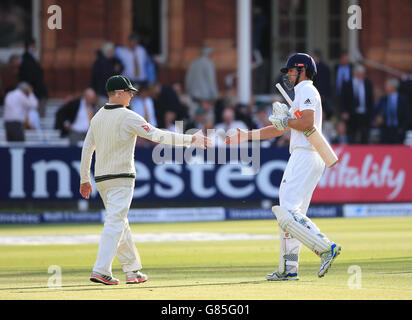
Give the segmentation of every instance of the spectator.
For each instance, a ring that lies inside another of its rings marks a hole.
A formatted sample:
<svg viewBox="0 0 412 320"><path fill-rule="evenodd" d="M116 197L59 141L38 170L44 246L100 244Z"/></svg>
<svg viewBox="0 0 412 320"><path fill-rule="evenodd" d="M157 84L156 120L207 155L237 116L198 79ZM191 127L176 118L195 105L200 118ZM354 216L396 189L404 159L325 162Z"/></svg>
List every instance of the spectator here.
<svg viewBox="0 0 412 320"><path fill-rule="evenodd" d="M330 143L335 137L337 133L336 132L336 122L327 117L325 112L322 112L322 132L326 140Z"/></svg>
<svg viewBox="0 0 412 320"><path fill-rule="evenodd" d="M151 88L148 82L142 82L133 86L139 88L139 94L132 98L130 105L130 109L134 111L140 115L149 123L156 127L157 127L157 121L154 108L154 104L153 100L151 96Z"/></svg>
<svg viewBox="0 0 412 320"><path fill-rule="evenodd" d="M34 130L41 131L41 125L40 116L38 111L37 108L32 108L28 110L26 118L25 128L30 130Z"/></svg>
<svg viewBox="0 0 412 320"><path fill-rule="evenodd" d="M335 136L331 141L332 144L348 144L348 138L345 121L341 120L339 120L336 125L336 134Z"/></svg>
<svg viewBox="0 0 412 320"><path fill-rule="evenodd" d="M182 84L180 82L176 82L172 84L172 88L176 93L179 99L180 103L184 106L186 110L186 114L187 114L189 118L193 119L195 111L193 107L193 103L189 95L188 95L184 92Z"/></svg>
<svg viewBox="0 0 412 320"><path fill-rule="evenodd" d="M253 127L257 129L272 125L268 118L271 114L272 112L272 108L270 104L270 103L261 102L257 102L256 105L256 111L253 115ZM260 140L261 147L268 147L275 143L277 139L273 138L274 139L269 139L261 141Z"/></svg>
<svg viewBox="0 0 412 320"><path fill-rule="evenodd" d="M341 111L341 118L347 122L347 126L349 137L349 143L359 143L364 144L368 143L371 121L371 117L373 113L373 87L371 81L366 78L366 71L364 66L357 64L354 68L354 75L352 80L343 83L342 88Z"/></svg>
<svg viewBox="0 0 412 320"><path fill-rule="evenodd" d="M213 108L214 103L218 96L218 88L217 84L215 66L213 62L209 57L213 50L209 47L205 46L201 48L201 56L193 61L190 65L185 77L185 85L186 91L196 105L206 109L207 112Z"/></svg>
<svg viewBox="0 0 412 320"><path fill-rule="evenodd" d="M0 82L2 90L0 94L3 99L7 93L8 92L15 89L18 83L18 74L21 61L21 57L15 54L14 54L9 57L8 63L4 66L3 66L0 75L1 73L1 78Z"/></svg>
<svg viewBox="0 0 412 320"><path fill-rule="evenodd" d="M137 31L137 35L139 39L139 44L145 48L147 53L147 60L145 64L145 68L147 76L146 80L150 84L154 84L157 80L157 66L152 57L154 51L156 46L154 43L152 36L152 31L148 28L141 26Z"/></svg>
<svg viewBox="0 0 412 320"><path fill-rule="evenodd" d="M97 57L93 65L92 70L92 76L91 83L90 87L96 92L97 98L97 105L99 108L109 101L108 99L105 86L107 79L114 75L121 74L124 68L121 62L115 55L115 48L112 42L105 42L102 46L102 48L96 52Z"/></svg>
<svg viewBox="0 0 412 320"><path fill-rule="evenodd" d="M44 117L45 113L45 108L47 100L48 94L48 90L46 86L44 81L43 70L40 64L36 59L34 55L36 51L36 45L35 40L31 38L25 41L25 51L23 55L18 74L19 82L25 82L29 83L32 87L34 93L39 101L39 105L38 109L41 117Z"/></svg>
<svg viewBox="0 0 412 320"><path fill-rule="evenodd" d="M132 83L139 82L148 81L147 64L150 63L150 58L146 50L139 42L139 37L135 34L131 34L128 39L128 46L120 46L115 49L115 54L117 58L121 61L124 67L122 74L126 77L129 78Z"/></svg>
<svg viewBox="0 0 412 320"><path fill-rule="evenodd" d="M248 104L246 104L239 103L234 107L235 115L235 119L241 121L246 124L246 126L250 129L256 129L256 127L253 121L252 113L253 115L252 106Z"/></svg>
<svg viewBox="0 0 412 320"><path fill-rule="evenodd" d="M233 109L231 108L226 108L223 112L222 118L224 122L216 124L214 129L216 130L217 141L216 141L218 145L225 145L225 141L226 137L232 135L236 133L237 128L241 129L248 130L247 126L244 122L239 120L235 120L235 113Z"/></svg>
<svg viewBox="0 0 412 320"><path fill-rule="evenodd" d="M184 124L185 130L186 131L190 129L199 129L204 130L205 135L207 133L206 130L211 127L208 127L208 123L206 120L206 114L205 110L199 107L196 111L195 111L193 120L189 121Z"/></svg>
<svg viewBox="0 0 412 320"><path fill-rule="evenodd" d="M225 109L231 105L236 105L238 100L237 96L237 92L236 88L232 85L227 85L224 89L215 103L214 110L215 115L214 118L215 122L218 123L222 122L222 116L224 109Z"/></svg>
<svg viewBox="0 0 412 320"><path fill-rule="evenodd" d="M38 108L38 100L34 94L32 86L24 81L18 84L17 88L7 93L5 97L4 106L4 119L7 141L25 141L24 131L25 125L29 110Z"/></svg>
<svg viewBox="0 0 412 320"><path fill-rule="evenodd" d="M148 53L145 67L147 77L147 81L151 84L152 84L156 83L157 79L157 67L154 61L150 55Z"/></svg>
<svg viewBox="0 0 412 320"><path fill-rule="evenodd" d="M330 71L328 65L323 62L322 58L322 52L319 50L314 50L312 56L316 64L317 69L317 73L313 81L314 86L317 88L321 97L322 105L324 113L326 113L326 118L328 119L332 116L333 112L331 105L331 88L330 84L331 78Z"/></svg>
<svg viewBox="0 0 412 320"><path fill-rule="evenodd" d="M253 120L255 128L259 129L267 126L272 124L269 120L268 118L271 113L270 113L269 109L271 109L270 106L265 103L259 101L256 105L256 112L254 115Z"/></svg>
<svg viewBox="0 0 412 320"><path fill-rule="evenodd" d="M380 143L387 144L402 144L405 138L405 134L411 117L410 105L407 96L403 95L398 92L399 84L399 79L391 78L385 81L384 90L385 88L385 96L380 99L377 105L377 111L376 124L380 129Z"/></svg>
<svg viewBox="0 0 412 320"><path fill-rule="evenodd" d="M408 75L405 76L400 83L399 89L399 93L407 96L408 97L409 105L412 109L412 70L410 70ZM412 130L412 115L410 121L410 122L408 125L408 130Z"/></svg>
<svg viewBox="0 0 412 320"><path fill-rule="evenodd" d="M347 51L343 51L341 55L339 65L338 63L335 67L335 82L336 96L339 97L341 96L341 92L343 83L346 82L350 81L352 78L352 70L353 66L350 62L350 60L349 55Z"/></svg>
<svg viewBox="0 0 412 320"><path fill-rule="evenodd" d="M181 102L177 94L172 87L167 85L163 85L157 82L152 87L152 96L154 101L155 109L155 113L158 123L159 128L165 128L164 116L167 111L172 111L176 113L176 120L185 120L188 116L187 111L185 107Z"/></svg>
<svg viewBox="0 0 412 320"><path fill-rule="evenodd" d="M167 111L165 114L165 128L166 130L178 133L183 133L182 130L184 128L179 127L179 125L176 125L175 121L176 119L176 113L172 111Z"/></svg>
<svg viewBox="0 0 412 320"><path fill-rule="evenodd" d="M89 127L91 118L93 117L96 100L96 94L94 90L88 87L83 93L82 97L76 98L63 105L57 112L56 116L55 129L61 130L61 137L68 137L69 139L70 145L78 145L79 141L84 141Z"/></svg>

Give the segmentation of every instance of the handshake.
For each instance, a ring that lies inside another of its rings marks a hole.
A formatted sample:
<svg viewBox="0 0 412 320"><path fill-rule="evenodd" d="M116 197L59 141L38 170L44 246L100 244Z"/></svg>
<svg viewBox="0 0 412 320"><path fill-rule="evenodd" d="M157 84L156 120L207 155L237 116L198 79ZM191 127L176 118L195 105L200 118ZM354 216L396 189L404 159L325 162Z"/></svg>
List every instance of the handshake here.
<svg viewBox="0 0 412 320"><path fill-rule="evenodd" d="M292 118L290 114L288 106L284 104L278 102L274 102L272 105L273 109L273 114L269 117L269 121L275 126L277 130L281 131L285 130L288 126L288 120Z"/></svg>

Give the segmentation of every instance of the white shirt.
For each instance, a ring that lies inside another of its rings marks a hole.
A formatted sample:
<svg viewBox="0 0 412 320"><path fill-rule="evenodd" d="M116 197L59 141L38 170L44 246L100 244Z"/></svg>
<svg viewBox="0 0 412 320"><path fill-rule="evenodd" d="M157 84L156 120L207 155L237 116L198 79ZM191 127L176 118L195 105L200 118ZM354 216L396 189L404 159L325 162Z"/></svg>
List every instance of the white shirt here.
<svg viewBox="0 0 412 320"><path fill-rule="evenodd" d="M315 113L315 118L314 120L315 126L319 132L322 132L322 110L321 99L318 90L314 86L312 80L304 80L298 84L294 87L295 93L295 98L293 102L296 109L292 109L290 113L294 113L297 109L301 111L306 110L313 110ZM294 149L298 147L312 149L310 150L315 150L303 132L297 130L291 129L290 149L290 153L292 153Z"/></svg>
<svg viewBox="0 0 412 320"><path fill-rule="evenodd" d="M398 93L396 92L387 96L387 108L386 121L386 125L388 126L392 126L394 127L398 125L398 115L397 111L398 107Z"/></svg>
<svg viewBox="0 0 412 320"><path fill-rule="evenodd" d="M343 82L348 81L349 81L351 76L350 71L350 66L348 65L340 65L337 70L336 82L337 92L340 93Z"/></svg>
<svg viewBox="0 0 412 320"><path fill-rule="evenodd" d="M17 88L7 93L5 97L4 104L4 112L3 116L5 122L12 121L16 121L24 123L29 110L38 108L38 100L33 93L26 95L21 89Z"/></svg>
<svg viewBox="0 0 412 320"><path fill-rule="evenodd" d="M191 63L185 77L185 85L186 91L191 97L196 98L202 100L215 100L218 96L218 89L216 77L216 72L215 67L213 61L206 57L202 56Z"/></svg>
<svg viewBox="0 0 412 320"><path fill-rule="evenodd" d="M93 152L95 152L95 177L116 176L135 176L136 172L134 159L134 155L137 136L159 143L178 146L191 146L192 135L173 133L173 132L161 130L146 122L144 118L132 111L122 106L105 104L93 117L82 148L80 172L81 183L90 182L90 169Z"/></svg>
<svg viewBox="0 0 412 320"><path fill-rule="evenodd" d="M147 76L145 68L148 59L148 55L144 47L138 45L133 51L128 47L124 47L120 46L115 49L115 55L120 59L124 66L124 69L122 75L126 77L131 81L147 81ZM136 75L135 68L135 60L138 61L139 71L139 76Z"/></svg>
<svg viewBox="0 0 412 320"><path fill-rule="evenodd" d="M364 80L360 80L354 77L352 83L353 87L353 91L354 95L358 100L359 104L356 108L356 112L359 114L363 114L366 112L365 95L365 91Z"/></svg>
<svg viewBox="0 0 412 320"><path fill-rule="evenodd" d="M142 98L138 96L133 99L132 100L130 104L130 109L143 117L145 117L145 112L144 108L145 104L148 110L149 117L149 121L148 122L154 126L157 127L157 121L155 113L153 99L150 97L146 97L142 99Z"/></svg>
<svg viewBox="0 0 412 320"><path fill-rule="evenodd" d="M75 119L71 127L71 130L78 132L87 132L88 129L90 124L90 120L89 115L88 108L84 99L81 99L80 102L79 108Z"/></svg>

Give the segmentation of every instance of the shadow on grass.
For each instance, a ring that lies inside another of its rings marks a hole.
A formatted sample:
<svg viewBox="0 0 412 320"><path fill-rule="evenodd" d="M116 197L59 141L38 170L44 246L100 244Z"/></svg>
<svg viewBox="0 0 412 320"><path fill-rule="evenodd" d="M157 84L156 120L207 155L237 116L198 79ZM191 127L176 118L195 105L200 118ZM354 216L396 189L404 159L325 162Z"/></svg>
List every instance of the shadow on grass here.
<svg viewBox="0 0 412 320"><path fill-rule="evenodd" d="M64 285L59 289L51 289L46 286L14 288L1 288L0 290L23 290L29 293L44 292L44 290L36 291L36 289L47 289L58 292L83 291L108 290L130 290L135 288L140 290L151 289L158 289L181 288L195 287L218 286L229 286L234 285L255 284L259 284L271 282L275 282L276 281L258 280L251 280L249 281L219 282L209 283L182 284L170 285L163 285L147 286L147 284L129 285L111 285L95 284L73 285ZM291 282L292 283L300 282L309 283L314 281L304 281L300 280ZM286 283L284 280L282 283Z"/></svg>

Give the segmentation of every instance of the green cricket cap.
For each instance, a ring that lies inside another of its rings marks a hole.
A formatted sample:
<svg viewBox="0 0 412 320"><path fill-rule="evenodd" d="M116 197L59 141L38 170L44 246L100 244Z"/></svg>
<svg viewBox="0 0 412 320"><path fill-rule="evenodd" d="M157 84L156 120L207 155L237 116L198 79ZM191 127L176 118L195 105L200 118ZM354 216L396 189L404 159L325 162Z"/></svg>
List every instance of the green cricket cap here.
<svg viewBox="0 0 412 320"><path fill-rule="evenodd" d="M106 82L106 83L105 87L107 92L109 92L117 90L129 90L137 92L139 91L135 88L134 88L129 79L121 75L117 75L110 77Z"/></svg>

